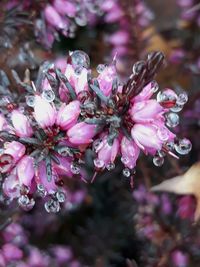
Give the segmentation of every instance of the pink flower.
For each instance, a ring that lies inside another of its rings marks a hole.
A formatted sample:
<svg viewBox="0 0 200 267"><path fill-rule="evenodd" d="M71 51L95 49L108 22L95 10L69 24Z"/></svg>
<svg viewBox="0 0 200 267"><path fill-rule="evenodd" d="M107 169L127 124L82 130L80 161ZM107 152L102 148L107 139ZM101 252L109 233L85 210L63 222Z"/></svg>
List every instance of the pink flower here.
<svg viewBox="0 0 200 267"><path fill-rule="evenodd" d="M44 10L44 14L45 18L49 24L59 29L64 29L66 26L66 21L63 21L62 17L59 14L56 10L52 5L47 5Z"/></svg>
<svg viewBox="0 0 200 267"><path fill-rule="evenodd" d="M88 89L88 80L87 76L88 74L88 70L84 68L82 70L80 74L76 74L74 69L72 65L71 64L67 64L66 68L65 75L75 90L75 91L78 96L78 93L85 90L87 91Z"/></svg>
<svg viewBox="0 0 200 267"><path fill-rule="evenodd" d="M4 257L7 259L5 260L11 261L18 260L22 258L23 256L23 254L22 250L18 248L18 247L13 244L10 243L8 244L3 245L2 249Z"/></svg>
<svg viewBox="0 0 200 267"><path fill-rule="evenodd" d="M113 80L116 76L117 75L116 70L116 68L114 64L109 66L108 66L98 75L97 79L99 83L100 87L100 88L106 96L110 95L112 88Z"/></svg>
<svg viewBox="0 0 200 267"><path fill-rule="evenodd" d="M43 128L49 127L54 125L56 118L56 111L55 106L49 103L40 96L36 95L38 96L35 96L34 116L38 124Z"/></svg>
<svg viewBox="0 0 200 267"><path fill-rule="evenodd" d="M131 169L133 169L135 167L137 159L138 159L140 151L139 147L136 145L134 141L127 139L129 138L123 137L121 141L121 148L122 160L125 166Z"/></svg>
<svg viewBox="0 0 200 267"><path fill-rule="evenodd" d="M58 112L56 120L56 124L62 128L63 130L67 130L68 129L73 125L75 124L77 120L80 113L80 102L76 100L71 102L68 105L64 104L61 107Z"/></svg>
<svg viewBox="0 0 200 267"><path fill-rule="evenodd" d="M103 162L105 166L109 164L114 162L116 157L118 153L119 147L119 141L116 137L114 140L112 145L109 144L107 140L108 136L106 135L103 140L99 147L99 148L96 149L96 151L98 154L98 159Z"/></svg>
<svg viewBox="0 0 200 267"><path fill-rule="evenodd" d="M139 101L148 100L150 99L153 94L155 90L154 86L158 86L153 82L151 82L147 84L139 94L132 99L132 103L133 101L134 103Z"/></svg>
<svg viewBox="0 0 200 267"><path fill-rule="evenodd" d="M53 166L55 171L58 175L63 176L72 177L73 175L71 171L70 172L71 168L70 169L72 162L72 161L65 157L62 157L57 155L58 161L59 159L60 164L54 164L54 166Z"/></svg>
<svg viewBox="0 0 200 267"><path fill-rule="evenodd" d="M20 192L19 181L16 175L12 174L10 175L9 176L5 178L3 185L3 190L4 194L10 198L11 200L16 198L20 196Z"/></svg>
<svg viewBox="0 0 200 267"><path fill-rule="evenodd" d="M172 254L172 260L176 267L187 267L189 262L188 255L184 253L180 250L175 250Z"/></svg>
<svg viewBox="0 0 200 267"><path fill-rule="evenodd" d="M148 153L153 154L156 153L154 152L161 149L162 147L162 141L158 138L157 134L157 130L156 127L150 124L144 124L146 125L139 124L135 124L132 129L131 132L132 137L137 145L143 150L146 152L150 152Z"/></svg>
<svg viewBox="0 0 200 267"><path fill-rule="evenodd" d="M25 153L25 146L22 144L16 141L13 141L11 142L7 144L6 143L6 147L4 153L7 154L11 155L16 163Z"/></svg>
<svg viewBox="0 0 200 267"><path fill-rule="evenodd" d="M141 101L143 102L138 102L134 104L133 105L130 112L132 118L134 122L153 122L154 119L160 117L164 112L164 110L162 106L155 100L151 99L152 100Z"/></svg>
<svg viewBox="0 0 200 267"><path fill-rule="evenodd" d="M11 117L12 123L15 129L17 135L21 137L30 137L33 133L32 128L29 122L27 117L20 112L16 110L14 110L11 115Z"/></svg>
<svg viewBox="0 0 200 267"><path fill-rule="evenodd" d="M72 144L76 144L78 145L91 143L93 140L91 139L95 136L96 132L96 125L90 124L88 124L84 122L81 122L75 125L67 131L67 134L69 138L69 140Z"/></svg>
<svg viewBox="0 0 200 267"><path fill-rule="evenodd" d="M32 157L28 156L25 155L19 162L17 165L17 174L20 184L27 185L25 186L30 186L33 178L34 176L34 166L33 164L34 162Z"/></svg>
<svg viewBox="0 0 200 267"><path fill-rule="evenodd" d="M122 45L126 45L128 43L129 39L129 33L127 31L121 30L122 31L118 31L110 36L109 38L109 42L113 45L118 46Z"/></svg>
<svg viewBox="0 0 200 267"><path fill-rule="evenodd" d="M61 15L65 15L70 17L74 17L76 14L76 5L72 2L71 2L64 0L54 0L53 4L55 8Z"/></svg>
<svg viewBox="0 0 200 267"><path fill-rule="evenodd" d="M57 178L57 175L53 169L52 172L52 177L51 181L48 181L46 171L46 165L44 161L42 161L39 165L38 169L38 173L36 175L37 184L42 184L47 192L50 194L54 193L56 191L57 187L55 183L55 179Z"/></svg>

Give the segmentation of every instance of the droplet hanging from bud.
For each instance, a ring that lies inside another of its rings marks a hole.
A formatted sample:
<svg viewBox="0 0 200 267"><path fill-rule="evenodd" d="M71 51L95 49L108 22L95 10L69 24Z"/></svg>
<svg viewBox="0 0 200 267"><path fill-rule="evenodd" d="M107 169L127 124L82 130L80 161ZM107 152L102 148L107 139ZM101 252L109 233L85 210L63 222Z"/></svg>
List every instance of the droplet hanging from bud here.
<svg viewBox="0 0 200 267"><path fill-rule="evenodd" d="M166 123L168 127L176 127L179 123L179 118L178 114L174 113L170 112L172 113L168 113L166 116L167 121Z"/></svg>
<svg viewBox="0 0 200 267"><path fill-rule="evenodd" d="M65 194L64 192L59 191L56 193L56 197L59 203L64 203L66 199Z"/></svg>
<svg viewBox="0 0 200 267"><path fill-rule="evenodd" d="M80 173L80 169L78 165L74 163L72 165L71 163L70 169L71 167L71 171L74 175L75 173L76 175Z"/></svg>
<svg viewBox="0 0 200 267"><path fill-rule="evenodd" d="M97 158L97 159L94 160L94 164L96 168L100 169L104 167L104 165L105 165L103 161Z"/></svg>
<svg viewBox="0 0 200 267"><path fill-rule="evenodd" d="M131 173L129 168L125 168L124 170L123 168L123 175L128 178L129 176L130 178Z"/></svg>
<svg viewBox="0 0 200 267"><path fill-rule="evenodd" d="M85 68L88 69L90 65L90 61L89 57L85 52L78 50L74 51L71 55L72 63L72 65L74 68L75 69Z"/></svg>
<svg viewBox="0 0 200 267"><path fill-rule="evenodd" d="M161 106L163 106L165 108L170 108L174 107L175 103L176 105L177 96L175 92L170 89L167 89L161 92L161 90L157 95L157 100Z"/></svg>
<svg viewBox="0 0 200 267"><path fill-rule="evenodd" d="M50 103L54 101L55 97L55 95L53 91L54 90L49 89L51 90L44 90L42 93L42 98L48 102Z"/></svg>
<svg viewBox="0 0 200 267"><path fill-rule="evenodd" d="M164 158L160 156L155 156L153 159L153 164L158 167L161 167L162 166L164 162Z"/></svg>
<svg viewBox="0 0 200 267"><path fill-rule="evenodd" d="M44 206L47 212L50 213L56 213L60 211L60 206L59 202L52 199L51 199L47 201Z"/></svg>
<svg viewBox="0 0 200 267"><path fill-rule="evenodd" d="M177 99L177 103L178 105L182 105L186 104L188 100L188 96L186 92L182 92L184 93L179 94Z"/></svg>
<svg viewBox="0 0 200 267"><path fill-rule="evenodd" d="M115 168L115 164L113 163L108 163L110 164L106 165L107 170L110 171L114 169Z"/></svg>
<svg viewBox="0 0 200 267"><path fill-rule="evenodd" d="M191 140L186 139L188 138L184 138L179 140L178 141L175 145L174 144L175 149L179 154L184 155L188 154L191 150L192 149L192 145L190 141Z"/></svg>

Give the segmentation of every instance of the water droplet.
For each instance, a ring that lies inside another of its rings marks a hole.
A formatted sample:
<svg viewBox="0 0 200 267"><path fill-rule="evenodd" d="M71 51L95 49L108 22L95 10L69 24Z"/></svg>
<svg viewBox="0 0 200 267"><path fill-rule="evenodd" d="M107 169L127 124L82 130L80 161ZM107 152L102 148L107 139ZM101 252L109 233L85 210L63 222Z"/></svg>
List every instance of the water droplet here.
<svg viewBox="0 0 200 267"><path fill-rule="evenodd" d="M76 13L75 22L80 26L86 26L87 24L87 18L85 14L81 11L77 14Z"/></svg>
<svg viewBox="0 0 200 267"><path fill-rule="evenodd" d="M76 175L80 173L80 169L78 165L74 163L72 165L71 163L70 169L71 167L71 171L74 175L75 173Z"/></svg>
<svg viewBox="0 0 200 267"><path fill-rule="evenodd" d="M178 105L182 105L186 104L188 100L188 96L186 92L184 92L178 95L177 103Z"/></svg>
<svg viewBox="0 0 200 267"><path fill-rule="evenodd" d="M183 105L181 105L177 103L174 105L175 106L169 109L173 112L177 112L176 113L181 111L183 109Z"/></svg>
<svg viewBox="0 0 200 267"><path fill-rule="evenodd" d="M53 91L54 90L44 90L42 93L42 98L48 102L50 103L54 101L55 97L55 95Z"/></svg>
<svg viewBox="0 0 200 267"><path fill-rule="evenodd" d="M159 156L155 156L153 159L153 164L158 167L162 166L164 162L164 158Z"/></svg>
<svg viewBox="0 0 200 267"><path fill-rule="evenodd" d="M109 163L106 167L108 171L110 171L114 169L115 168L115 164L113 163Z"/></svg>
<svg viewBox="0 0 200 267"><path fill-rule="evenodd" d="M97 159L94 160L94 163L95 167L99 168L100 169L104 167L105 165L103 161L97 158Z"/></svg>
<svg viewBox="0 0 200 267"><path fill-rule="evenodd" d="M191 150L192 149L192 145L190 141L191 140L186 139L188 138L185 138L181 139L174 145L175 149L179 154L184 155L188 154Z"/></svg>
<svg viewBox="0 0 200 267"><path fill-rule="evenodd" d="M162 141L167 141L169 137L169 134L167 129L165 128L158 128L157 133L158 138Z"/></svg>
<svg viewBox="0 0 200 267"><path fill-rule="evenodd" d="M47 201L44 205L45 208L48 213L56 213L60 211L60 206L59 202L52 199L51 199Z"/></svg>
<svg viewBox="0 0 200 267"><path fill-rule="evenodd" d="M47 194L47 192L42 184L37 184L37 191L40 197L44 198Z"/></svg>
<svg viewBox="0 0 200 267"><path fill-rule="evenodd" d="M121 157L121 162L125 165L126 165L130 162L129 161L128 157Z"/></svg>
<svg viewBox="0 0 200 267"><path fill-rule="evenodd" d="M166 116L167 119L166 124L168 127L176 127L179 123L179 118L178 114L174 113L168 113Z"/></svg>
<svg viewBox="0 0 200 267"><path fill-rule="evenodd" d="M158 91L159 87L158 83L156 81L152 81L151 84L151 88L153 89L153 93L156 93Z"/></svg>
<svg viewBox="0 0 200 267"><path fill-rule="evenodd" d="M35 200L33 198L29 199L30 198L26 195L21 195L18 199L18 203L21 208L26 211L27 211L31 210L34 206L35 204Z"/></svg>
<svg viewBox="0 0 200 267"><path fill-rule="evenodd" d="M174 149L174 142L172 141L168 142L166 144L167 149L171 151Z"/></svg>
<svg viewBox="0 0 200 267"><path fill-rule="evenodd" d="M131 173L129 169L130 168L127 168L123 169L123 175L126 177L130 177Z"/></svg>
<svg viewBox="0 0 200 267"><path fill-rule="evenodd" d="M72 62L72 64L75 69L78 68L89 68L90 64L90 59L88 55L84 52L79 50L77 50L73 52L71 56Z"/></svg>
<svg viewBox="0 0 200 267"><path fill-rule="evenodd" d="M27 96L26 97L26 104L30 107L34 107L35 105L35 96L31 95Z"/></svg>
<svg viewBox="0 0 200 267"><path fill-rule="evenodd" d="M96 69L99 74L103 72L105 70L106 66L105 64L99 64Z"/></svg>
<svg viewBox="0 0 200 267"><path fill-rule="evenodd" d="M66 198L65 195L65 193L60 191L59 190L56 194L56 196L57 200L61 203L64 203Z"/></svg>
<svg viewBox="0 0 200 267"><path fill-rule="evenodd" d="M170 108L174 107L174 106L176 103L177 97L176 93L172 90L171 89L167 89L161 92L161 90L157 95L157 100L160 104L161 105L166 108Z"/></svg>

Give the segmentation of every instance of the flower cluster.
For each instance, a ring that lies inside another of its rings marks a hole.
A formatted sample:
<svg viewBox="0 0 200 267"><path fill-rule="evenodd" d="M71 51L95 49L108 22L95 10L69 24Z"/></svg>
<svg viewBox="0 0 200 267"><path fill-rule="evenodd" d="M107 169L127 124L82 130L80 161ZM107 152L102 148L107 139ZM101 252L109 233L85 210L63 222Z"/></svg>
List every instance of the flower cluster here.
<svg viewBox="0 0 200 267"><path fill-rule="evenodd" d="M0 121L0 138L1 142L0 171L4 178L2 187L5 195L11 199L17 199L20 206L27 210L33 207L35 203L34 196L39 194L46 199L45 207L47 211L59 211L61 202L65 202L65 190L61 187L65 182L65 177L71 178L76 177L83 180L87 180L84 168L87 152L91 155L96 171L93 180L98 172L115 169L115 160L120 157L124 166L123 175L132 179L135 172L136 162L141 151L153 156L153 163L157 166L161 166L164 161L164 156L168 154L177 157L173 150L182 155L187 154L191 149L191 142L185 138L180 140L167 128L178 126L179 117L176 112L180 111L187 100L187 96L184 92L178 95L169 88L157 94L157 100L152 98L153 94L158 91L158 84L152 80L159 68L163 64L164 56L159 52L154 52L148 55L146 61L139 61L133 65L133 72L126 83L122 84L118 78L114 62L109 66L102 65L98 68L99 73L97 77L92 77L89 58L87 54L78 50L71 53L67 59L67 63L59 69L50 64L45 63L40 69L36 83L29 83L17 82L29 92L18 99L18 103L14 103L4 96L7 105L2 105Z"/></svg>
<svg viewBox="0 0 200 267"><path fill-rule="evenodd" d="M168 194L157 195L150 192L147 189L144 185L140 185L133 193L133 197L137 203L137 211L134 216L134 221L136 225L137 233L138 237L146 243L152 249L147 249L151 255L147 255L144 248L142 259L143 264L150 266L166 266L183 267L192 266L194 256L199 257L198 251L199 247L199 234L192 230L184 226L193 220L195 207L195 199L191 196L187 196L179 197L172 201L172 197ZM188 245L192 243L192 246ZM161 257L157 256L161 254Z"/></svg>
<svg viewBox="0 0 200 267"><path fill-rule="evenodd" d="M0 266L4 267L8 266L27 267L41 266L45 267L52 266L58 266L80 267L83 265L79 261L75 259L72 250L69 246L61 245L53 245L46 250L42 250L35 246L29 243L29 236L25 230L20 224L16 223L12 223L6 227L1 233L0 244L1 244L0 255Z"/></svg>
<svg viewBox="0 0 200 267"><path fill-rule="evenodd" d="M200 56L199 52L200 44L199 33L200 19L199 2L195 0L187 0L189 1L181 0L177 0L177 3L180 9L181 14L180 16L179 25L176 30L177 30L177 38L178 42L173 49L170 58L171 62L177 64L182 65L183 69L189 70L191 72L195 74L199 74L200 68ZM194 37L197 36L197 38Z"/></svg>
<svg viewBox="0 0 200 267"><path fill-rule="evenodd" d="M142 0L134 0L130 2L125 2L121 0L109 0L102 3L101 7L105 14L104 17L104 23L108 24L116 24L117 28L112 32L106 35L106 43L111 46L112 51L110 55L114 57L117 53L117 57L121 60L118 62L120 70L123 66L127 69L127 65L124 66L124 61L129 61L128 59L137 61L142 55L142 51L141 47L144 47L144 39L143 32L149 25L153 17L153 15ZM122 63L122 66L119 64L120 63Z"/></svg>

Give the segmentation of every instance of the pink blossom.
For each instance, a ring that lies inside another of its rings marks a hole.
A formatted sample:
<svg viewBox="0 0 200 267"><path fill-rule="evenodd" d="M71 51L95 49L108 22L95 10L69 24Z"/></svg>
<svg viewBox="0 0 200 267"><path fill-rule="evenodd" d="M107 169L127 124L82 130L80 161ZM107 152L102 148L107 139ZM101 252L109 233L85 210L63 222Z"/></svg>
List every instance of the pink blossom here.
<svg viewBox="0 0 200 267"><path fill-rule="evenodd" d="M56 124L62 128L63 130L67 130L68 129L75 124L77 120L80 113L80 102L76 100L71 102L68 105L64 104L61 107L58 112L56 120Z"/></svg>
<svg viewBox="0 0 200 267"><path fill-rule="evenodd" d="M65 72L65 76L67 77L71 84L74 88L77 95L82 91L86 90L87 92L88 88L88 79L87 81L88 70L85 68L83 68L80 74L76 74L74 69L72 65L71 64L67 64Z"/></svg>
<svg viewBox="0 0 200 267"><path fill-rule="evenodd" d="M139 147L136 145L134 141L130 140L126 137L123 137L121 141L121 148L122 160L125 166L131 169L133 169L135 167L137 159L138 159L140 151Z"/></svg>
<svg viewBox="0 0 200 267"><path fill-rule="evenodd" d="M55 179L57 178L57 174L52 170L53 173L52 174L51 181L48 181L46 171L46 165L44 161L42 161L39 165L37 174L36 175L37 184L42 184L47 192L50 194L54 193L56 191L57 187L55 183Z"/></svg>
<svg viewBox="0 0 200 267"><path fill-rule="evenodd" d="M180 250L175 250L172 254L172 260L176 267L187 267L189 262L188 255L184 253Z"/></svg>
<svg viewBox="0 0 200 267"><path fill-rule="evenodd" d="M91 139L95 136L96 132L96 125L90 124L88 124L84 122L81 122L75 125L67 131L67 134L69 138L69 140L72 144L76 144L78 145L91 143L93 140Z"/></svg>
<svg viewBox="0 0 200 267"><path fill-rule="evenodd" d="M105 166L109 164L114 162L116 157L118 153L119 147L119 141L116 137L114 140L112 145L109 144L107 140L108 136L106 135L102 141L102 143L96 151L98 154L98 159L103 162Z"/></svg>
<svg viewBox="0 0 200 267"><path fill-rule="evenodd" d="M164 112L164 108L155 100L145 100L147 101L138 102L134 104L133 105L130 112L132 118L134 122L140 123L141 121L142 123L149 122L153 122L154 120L155 119L161 117L161 116Z"/></svg>
<svg viewBox="0 0 200 267"><path fill-rule="evenodd" d="M133 101L134 103L140 101L149 100L153 94L155 89L154 87L155 83L153 82L151 82L147 84L139 94L132 99L132 103Z"/></svg>
<svg viewBox="0 0 200 267"><path fill-rule="evenodd" d="M53 26L57 28L62 29L66 27L66 19L65 22L56 10L52 5L47 5L44 10L44 15L48 23Z"/></svg>
<svg viewBox="0 0 200 267"><path fill-rule="evenodd" d="M72 177L73 174L72 173L70 170L70 165L71 167L72 162L71 160L65 157L62 157L57 155L58 161L59 159L60 164L54 164L54 169L58 175L63 176Z"/></svg>
<svg viewBox="0 0 200 267"><path fill-rule="evenodd" d="M4 257L7 259L5 260L11 261L18 260L22 258L23 257L23 253L21 249L20 249L16 246L13 244L10 243L8 244L3 245L2 249Z"/></svg>
<svg viewBox="0 0 200 267"><path fill-rule="evenodd" d="M3 190L4 194L10 198L12 201L15 197L16 198L20 196L20 190L19 181L16 175L15 174L11 174L5 178L3 185Z"/></svg>
<svg viewBox="0 0 200 267"><path fill-rule="evenodd" d="M122 45L126 45L129 39L129 33L127 31L121 30L122 31L118 31L110 36L109 38L109 42L113 45L117 46Z"/></svg>
<svg viewBox="0 0 200 267"><path fill-rule="evenodd" d="M33 133L32 128L29 122L27 117L20 112L16 110L14 110L11 115L11 117L12 123L15 129L17 135L21 137L30 137Z"/></svg>
<svg viewBox="0 0 200 267"><path fill-rule="evenodd" d="M49 127L54 125L56 118L56 110L54 106L54 105L49 103L40 96L36 95L38 96L35 96L34 116L38 124L43 128Z"/></svg>
<svg viewBox="0 0 200 267"><path fill-rule="evenodd" d="M156 127L150 124L144 124L146 125L139 124L135 124L132 129L131 132L132 137L136 143L140 148L146 152L153 154L156 152L154 151L160 150L162 147L162 142L157 135L157 131Z"/></svg>
<svg viewBox="0 0 200 267"><path fill-rule="evenodd" d="M111 65L106 67L105 68L98 76L97 79L99 83L100 87L100 88L106 96L110 95L112 88L113 80L116 76L117 72L116 73L116 68L114 64Z"/></svg>
<svg viewBox="0 0 200 267"><path fill-rule="evenodd" d="M20 184L27 185L25 186L30 186L33 178L34 176L34 168L33 164L34 162L32 157L25 155L19 162L17 165L17 175L19 179Z"/></svg>
<svg viewBox="0 0 200 267"><path fill-rule="evenodd" d="M25 146L22 144L16 141L12 141L12 142L6 144L6 146L4 152L6 154L8 154L12 156L14 160L14 162L17 162L25 153Z"/></svg>
<svg viewBox="0 0 200 267"><path fill-rule="evenodd" d="M58 12L62 15L66 15L70 17L74 17L76 14L76 5L72 2L71 2L64 0L54 0L53 4L54 6L57 11Z"/></svg>

